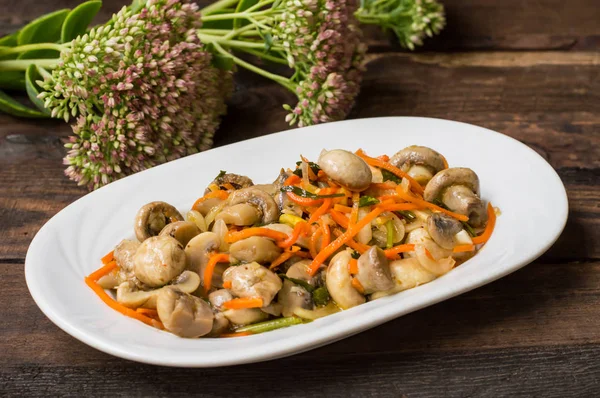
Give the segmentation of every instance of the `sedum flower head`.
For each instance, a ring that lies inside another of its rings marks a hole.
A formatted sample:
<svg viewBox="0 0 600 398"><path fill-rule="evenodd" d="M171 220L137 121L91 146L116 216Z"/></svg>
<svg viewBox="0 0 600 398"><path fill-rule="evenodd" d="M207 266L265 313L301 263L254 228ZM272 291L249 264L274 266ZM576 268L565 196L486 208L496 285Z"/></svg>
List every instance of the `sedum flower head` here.
<svg viewBox="0 0 600 398"><path fill-rule="evenodd" d="M289 66L295 69L298 77L296 91L299 100L295 107L286 104L284 108L289 111L285 121L302 126L344 119L350 111L358 94L363 70L362 64L367 47L362 42L362 34L354 14L356 6L353 0L289 0L280 2L284 11L278 15L274 30L273 39L279 41L286 50Z"/></svg>
<svg viewBox="0 0 600 398"><path fill-rule="evenodd" d="M211 55L197 37L196 29L200 27L200 16L196 5L182 0L148 0L137 13L125 7L107 23L74 40L70 49L62 52L60 64L43 84L45 91L41 96L54 116L68 119L77 118L73 128L74 134L66 145L69 150L63 162L68 166L65 172L70 178L93 189L130 174L211 147L214 133L225 110L225 96L231 89L231 74L211 66Z"/></svg>

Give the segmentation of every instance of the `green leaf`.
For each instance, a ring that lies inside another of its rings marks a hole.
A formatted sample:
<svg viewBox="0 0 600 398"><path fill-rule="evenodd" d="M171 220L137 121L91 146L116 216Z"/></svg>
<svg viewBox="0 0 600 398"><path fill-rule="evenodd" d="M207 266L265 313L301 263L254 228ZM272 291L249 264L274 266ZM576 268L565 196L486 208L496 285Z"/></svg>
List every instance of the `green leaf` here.
<svg viewBox="0 0 600 398"><path fill-rule="evenodd" d="M53 43L56 42L60 39L62 25L70 10L68 9L63 9L43 16L27 24L20 32L17 39L18 46L19 45L47 42Z"/></svg>
<svg viewBox="0 0 600 398"><path fill-rule="evenodd" d="M33 104L43 113L50 116L50 111L44 107L44 101L37 96L40 94L40 88L36 82L43 79L36 65L31 64L26 71L25 77L26 89L28 95Z"/></svg>
<svg viewBox="0 0 600 398"><path fill-rule="evenodd" d="M21 90L25 89L25 73L21 71L3 71L0 75L0 89L17 90Z"/></svg>
<svg viewBox="0 0 600 398"><path fill-rule="evenodd" d="M60 52L55 50L41 49L43 50L35 50L27 51L18 55L17 59L56 59L60 57Z"/></svg>
<svg viewBox="0 0 600 398"><path fill-rule="evenodd" d="M382 174L384 183L386 181L391 181L396 183L399 184L401 183L401 178L398 177L394 174L387 170L383 169L381 169Z"/></svg>
<svg viewBox="0 0 600 398"><path fill-rule="evenodd" d="M47 118L47 115L35 109L26 106L20 103L2 91L0 91L0 111L4 112L11 115L19 117L34 118Z"/></svg>
<svg viewBox="0 0 600 398"><path fill-rule="evenodd" d="M0 38L0 46L4 46L13 47L17 45L17 39L19 32L15 32L15 33Z"/></svg>
<svg viewBox="0 0 600 398"><path fill-rule="evenodd" d="M223 29L232 30L234 21L233 19L229 19L225 20L203 21L201 29ZM232 9L222 9L224 10L219 10L209 14L214 15L232 13L236 11Z"/></svg>
<svg viewBox="0 0 600 398"><path fill-rule="evenodd" d="M265 44L265 51L270 51L273 45L273 39L271 34L270 33L266 33L263 38L264 38Z"/></svg>
<svg viewBox="0 0 600 398"><path fill-rule="evenodd" d="M146 3L145 1L141 0L133 0L133 1L130 7L133 14L135 14L139 12L143 7Z"/></svg>
<svg viewBox="0 0 600 398"><path fill-rule="evenodd" d="M97 0L92 0L81 4L73 9L68 15L64 21L61 32L61 42L63 43L70 42L78 36L84 34L95 16L102 6L102 2Z"/></svg>
<svg viewBox="0 0 600 398"><path fill-rule="evenodd" d="M359 205L357 206L362 207L369 206L377 204L381 202L376 198L370 196L364 195L366 196L361 196L359 200Z"/></svg>
<svg viewBox="0 0 600 398"><path fill-rule="evenodd" d="M327 304L329 302L330 298L329 292L325 286L324 286L317 288L312 294L313 300L316 306L323 306Z"/></svg>
<svg viewBox="0 0 600 398"><path fill-rule="evenodd" d="M242 12L255 5L258 3L258 0L240 0L235 11L237 13L238 13ZM248 24L250 22L249 21L243 18L236 18L233 22L233 29L237 29Z"/></svg>

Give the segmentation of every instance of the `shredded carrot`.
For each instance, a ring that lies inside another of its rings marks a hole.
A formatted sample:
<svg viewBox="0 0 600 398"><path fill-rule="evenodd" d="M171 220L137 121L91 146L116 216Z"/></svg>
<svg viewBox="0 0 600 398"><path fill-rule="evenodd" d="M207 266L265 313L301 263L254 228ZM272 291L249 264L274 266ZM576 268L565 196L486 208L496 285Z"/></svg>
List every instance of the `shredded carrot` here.
<svg viewBox="0 0 600 398"><path fill-rule="evenodd" d="M156 318L158 317L158 313L157 310L153 309L143 308L137 308L135 311L139 313L147 316L152 318Z"/></svg>
<svg viewBox="0 0 600 398"><path fill-rule="evenodd" d="M300 247L298 246L292 246L291 248L285 251L272 262L269 268L269 269L273 269L277 267L286 261L300 251Z"/></svg>
<svg viewBox="0 0 600 398"><path fill-rule="evenodd" d="M204 288L206 294L211 288L212 279L215 267L216 267L217 263L222 262L230 262L229 255L225 253L215 253L211 255L204 271L203 279L204 283Z"/></svg>
<svg viewBox="0 0 600 398"><path fill-rule="evenodd" d="M249 298L237 298L227 301L223 303L223 307L227 309L240 309L257 308L261 308L263 305L263 299L259 297L253 297Z"/></svg>
<svg viewBox="0 0 600 398"><path fill-rule="evenodd" d="M357 259L352 258L349 263L348 266L348 270L350 274L354 275L358 274L358 263Z"/></svg>
<svg viewBox="0 0 600 398"><path fill-rule="evenodd" d="M311 264L309 274L314 275L325 260L344 244L355 236L361 229L367 225L374 219L381 214L384 210L376 206L374 209L354 225L350 226L348 230L318 253Z"/></svg>
<svg viewBox="0 0 600 398"><path fill-rule="evenodd" d="M329 225L325 221L322 217L319 221L319 222L321 226L322 234L322 246L324 247L328 245L331 241L331 233Z"/></svg>
<svg viewBox="0 0 600 398"><path fill-rule="evenodd" d="M384 251L387 258L392 258L396 257L399 253L403 253L405 252L412 251L416 248L414 244L402 244L393 247Z"/></svg>
<svg viewBox="0 0 600 398"><path fill-rule="evenodd" d="M349 225L349 218L335 210L331 210L330 209L329 214L333 220L334 221L342 227L347 229Z"/></svg>
<svg viewBox="0 0 600 398"><path fill-rule="evenodd" d="M86 277L85 282L98 296L103 302L113 309L127 316L138 320L148 325L155 327L159 329L165 329L161 322L146 316L135 311L119 303L109 296L100 285L99 285L90 277Z"/></svg>
<svg viewBox="0 0 600 398"><path fill-rule="evenodd" d="M223 184L223 186L224 187L228 190L236 190L236 188L230 183L227 183Z"/></svg>
<svg viewBox="0 0 600 398"><path fill-rule="evenodd" d="M394 189L398 186L396 183L392 182L385 182L383 183L372 183L370 184L370 188L385 190Z"/></svg>
<svg viewBox="0 0 600 398"><path fill-rule="evenodd" d="M384 210L389 211L400 211L413 210L421 208L424 208L412 203L397 203L393 204L385 204L381 206Z"/></svg>
<svg viewBox="0 0 600 398"><path fill-rule="evenodd" d="M300 235L305 229L308 224L304 221L299 221L294 227L292 234L284 240L278 243L278 246L282 248L287 248L293 245L298 239Z"/></svg>
<svg viewBox="0 0 600 398"><path fill-rule="evenodd" d="M228 198L229 194L225 191L221 190L217 190L217 191L210 192L196 200L197 201L193 204L192 209L197 210L197 206L201 203L208 199L213 198L218 198L222 200L224 200Z"/></svg>
<svg viewBox="0 0 600 398"><path fill-rule="evenodd" d="M371 166L378 167L386 170L401 178L406 178L410 183L412 189L416 192L420 194L424 193L423 187L415 180L406 173L394 166L390 164L379 159L367 156L363 150L360 149L355 153L364 160Z"/></svg>
<svg viewBox="0 0 600 398"><path fill-rule="evenodd" d="M295 194L292 192L287 192L287 195L289 199L293 202L302 206L308 207L311 206L320 206L322 202L325 199L317 199L305 198Z"/></svg>
<svg viewBox="0 0 600 398"><path fill-rule="evenodd" d="M399 197L395 194L391 194L387 195L382 195L376 198L381 201L385 201L392 200L396 202L405 202L404 200Z"/></svg>
<svg viewBox="0 0 600 398"><path fill-rule="evenodd" d="M318 255L317 244L318 240L321 236L323 232L321 228L318 228L312 235L309 242L309 251L312 257L314 258Z"/></svg>
<svg viewBox="0 0 600 398"><path fill-rule="evenodd" d="M224 281L222 285L223 285L223 288L227 289L231 289L232 285L232 281L228 280L226 281Z"/></svg>
<svg viewBox="0 0 600 398"><path fill-rule="evenodd" d="M492 204L488 201L487 211L488 217L488 221L484 230L482 234L472 239L474 244L482 244L487 242L491 236L494 230L496 222L496 215Z"/></svg>
<svg viewBox="0 0 600 398"><path fill-rule="evenodd" d="M475 245L471 244L465 244L463 245L458 245L453 248L453 253L457 253L474 251L475 249Z"/></svg>
<svg viewBox="0 0 600 398"><path fill-rule="evenodd" d="M311 167L310 166L310 161L305 157L301 155L301 160L308 164L308 176L309 180L315 180L317 179L317 175L313 172Z"/></svg>
<svg viewBox="0 0 600 398"><path fill-rule="evenodd" d="M276 231L268 228L258 227L251 227L237 232L230 232L225 236L225 240L227 243L231 243L254 236L262 236L270 238L279 241L283 241L288 239L288 235L282 232Z"/></svg>
<svg viewBox="0 0 600 398"><path fill-rule="evenodd" d="M344 244L361 254L370 249L370 246L356 241L354 239L350 239ZM338 229L334 229L333 234L337 237L341 236L344 233Z"/></svg>
<svg viewBox="0 0 600 398"><path fill-rule="evenodd" d="M320 219L320 217L327 213L327 212L332 205L332 198L328 198L324 200L322 205L313 213L312 213L305 228L305 234L308 234L309 230L309 226L316 222Z"/></svg>
<svg viewBox="0 0 600 398"><path fill-rule="evenodd" d="M102 257L101 261L103 264L107 264L113 261L114 259L114 251L111 251L103 257Z"/></svg>
<svg viewBox="0 0 600 398"><path fill-rule="evenodd" d="M428 208L432 210L442 212L448 215L461 221L468 221L469 218L467 216L450 211L442 208L432 203L428 202L423 199L416 197L404 192L398 187L396 190L397 194L403 199L409 202L411 202L419 206Z"/></svg>
<svg viewBox="0 0 600 398"><path fill-rule="evenodd" d="M390 158L389 156L384 154L384 155L379 156L376 158L384 162L388 162Z"/></svg>
<svg viewBox="0 0 600 398"><path fill-rule="evenodd" d="M363 286L357 278L356 277L352 279L351 284L359 293L364 294L365 292L365 290Z"/></svg>
<svg viewBox="0 0 600 398"><path fill-rule="evenodd" d="M237 337L248 336L253 334L252 332L246 331L248 332L243 332L225 333L220 335L217 337L224 338L230 338Z"/></svg>
<svg viewBox="0 0 600 398"><path fill-rule="evenodd" d="M335 210L342 213L351 213L352 209L351 207L339 204L335 204L333 208Z"/></svg>
<svg viewBox="0 0 600 398"><path fill-rule="evenodd" d="M289 185L293 185L299 183L301 180L301 178L295 174L291 174L284 182L284 185L289 186Z"/></svg>
<svg viewBox="0 0 600 398"><path fill-rule="evenodd" d="M117 266L116 261L113 260L106 264L101 268L89 275L89 278L95 282L97 282L99 279L113 271L113 270L117 268Z"/></svg>
<svg viewBox="0 0 600 398"><path fill-rule="evenodd" d="M444 169L448 169L449 167L449 165L446 159L443 155L440 154L440 156L442 160L444 165Z"/></svg>

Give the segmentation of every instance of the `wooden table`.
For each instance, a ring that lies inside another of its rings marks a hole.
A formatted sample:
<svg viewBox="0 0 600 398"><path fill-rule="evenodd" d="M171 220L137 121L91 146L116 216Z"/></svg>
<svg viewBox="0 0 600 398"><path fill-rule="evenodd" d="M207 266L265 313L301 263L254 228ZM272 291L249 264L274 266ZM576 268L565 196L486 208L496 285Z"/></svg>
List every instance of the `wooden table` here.
<svg viewBox="0 0 600 398"><path fill-rule="evenodd" d="M532 264L499 281L334 344L282 360L223 369L174 369L143 365L115 358L82 344L56 327L40 312L27 292L23 271L26 249L39 228L54 214L87 192L63 177L61 138L69 134L69 127L59 122L22 120L0 115L0 350L0 395L170 395L186 393L233 397L264 396L458 396L597 396L600 392L600 5L597 0L550 1L447 0L448 28L415 54L398 51L384 35L369 29L370 52L364 84L351 118L397 115L418 115L452 119L481 125L516 138L542 154L558 172L569 191L570 217L564 233L552 249ZM293 99L279 87L241 72L236 92L215 144L219 145L286 129L281 102ZM78 0L43 1L29 0L0 0L0 34L8 33L39 14L78 4ZM121 7L121 0L107 0L100 20Z"/></svg>

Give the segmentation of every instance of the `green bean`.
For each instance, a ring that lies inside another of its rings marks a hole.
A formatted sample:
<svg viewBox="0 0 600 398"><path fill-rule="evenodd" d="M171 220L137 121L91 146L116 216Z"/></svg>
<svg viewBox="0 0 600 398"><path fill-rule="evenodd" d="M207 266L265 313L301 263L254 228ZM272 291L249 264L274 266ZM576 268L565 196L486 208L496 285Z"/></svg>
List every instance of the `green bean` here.
<svg viewBox="0 0 600 398"><path fill-rule="evenodd" d="M257 334L291 326L303 323L302 319L297 317L285 317L258 323L242 327L237 329L236 332L249 332L253 334Z"/></svg>

